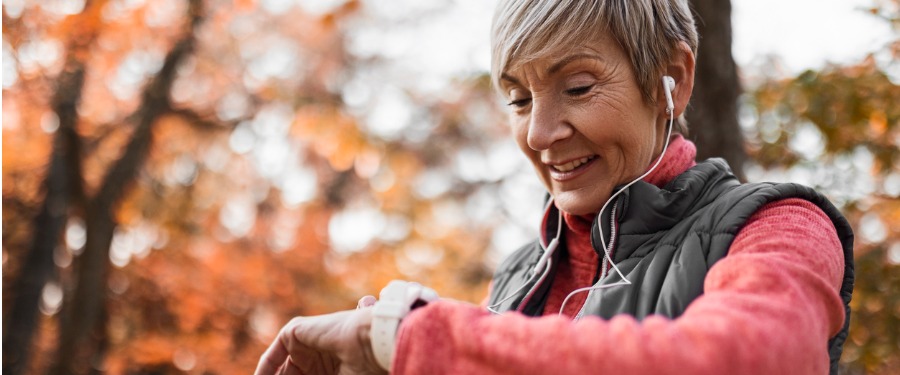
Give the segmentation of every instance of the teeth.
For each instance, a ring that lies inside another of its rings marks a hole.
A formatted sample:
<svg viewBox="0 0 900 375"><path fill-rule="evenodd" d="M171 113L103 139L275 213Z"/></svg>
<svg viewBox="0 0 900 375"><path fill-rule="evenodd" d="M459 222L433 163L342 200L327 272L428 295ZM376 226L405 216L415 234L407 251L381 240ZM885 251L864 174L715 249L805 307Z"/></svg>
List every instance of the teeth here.
<svg viewBox="0 0 900 375"><path fill-rule="evenodd" d="M593 157L583 157L585 158L578 159L562 165L556 166L555 167L558 171L565 172L571 171L593 159Z"/></svg>

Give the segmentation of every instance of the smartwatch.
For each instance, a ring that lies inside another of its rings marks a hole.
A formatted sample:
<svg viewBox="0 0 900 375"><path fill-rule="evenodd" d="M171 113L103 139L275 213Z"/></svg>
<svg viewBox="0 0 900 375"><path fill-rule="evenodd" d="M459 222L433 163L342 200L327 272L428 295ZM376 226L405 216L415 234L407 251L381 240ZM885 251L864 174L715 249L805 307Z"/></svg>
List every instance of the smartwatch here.
<svg viewBox="0 0 900 375"><path fill-rule="evenodd" d="M393 280L380 292L379 300L374 305L370 330L370 339L374 356L379 365L386 370L390 369L395 350L396 336L400 321L414 308L424 305L437 299L437 294L434 290L424 287L417 283Z"/></svg>

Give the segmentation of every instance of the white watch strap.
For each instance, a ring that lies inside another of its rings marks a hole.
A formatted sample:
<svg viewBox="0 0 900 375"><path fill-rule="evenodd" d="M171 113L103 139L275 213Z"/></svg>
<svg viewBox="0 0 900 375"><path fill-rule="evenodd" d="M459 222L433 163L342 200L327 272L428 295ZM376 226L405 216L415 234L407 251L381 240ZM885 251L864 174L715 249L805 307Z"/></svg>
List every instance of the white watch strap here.
<svg viewBox="0 0 900 375"><path fill-rule="evenodd" d="M375 358L379 365L386 370L390 370L395 348L397 330L400 322L410 311L412 305L418 301L432 302L438 299L437 293L430 288L424 287L418 283L393 280L380 292L379 299L374 306L372 323L370 329L370 340Z"/></svg>
<svg viewBox="0 0 900 375"><path fill-rule="evenodd" d="M382 368L389 371L394 353L397 328L401 319L406 316L411 306L407 301L407 292L409 288L409 283L403 281L393 280L380 293L379 301L374 305L373 318L370 330L370 338L375 359Z"/></svg>

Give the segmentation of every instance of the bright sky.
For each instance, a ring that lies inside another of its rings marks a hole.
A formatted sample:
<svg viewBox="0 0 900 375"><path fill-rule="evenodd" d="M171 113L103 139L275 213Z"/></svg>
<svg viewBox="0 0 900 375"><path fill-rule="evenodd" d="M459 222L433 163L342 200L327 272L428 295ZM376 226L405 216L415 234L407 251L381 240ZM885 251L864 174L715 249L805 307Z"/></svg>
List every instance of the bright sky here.
<svg viewBox="0 0 900 375"><path fill-rule="evenodd" d="M777 56L783 64L785 74L796 74L805 69L821 67L826 61L845 63L859 60L867 53L878 49L891 38L891 31L887 22L880 21L861 9L871 6L875 0L733 0L734 53L737 63L746 69L760 66L771 55ZM388 24L373 25L360 31L369 49L389 49L406 73L417 72L421 81L435 83L467 71L490 69L489 28L496 0L458 0L450 2L423 2L412 0L396 0L388 2L373 0L365 4L389 21L398 9L409 9L426 15L422 22L402 25Z"/></svg>
<svg viewBox="0 0 900 375"><path fill-rule="evenodd" d="M387 113L373 112L369 122L382 135L401 134L403 127L381 127L378 115L390 119L407 118L401 109L408 107L408 103L389 99L397 97L395 86L410 86L421 93L433 94L441 98L452 94L452 90L442 90L449 81L467 73L487 71L490 66L489 34L491 18L497 0L422 1L418 0L369 0L364 3L377 16L354 27L349 50L359 56L379 56L388 58L392 62L377 74L378 107ZM867 53L881 49L893 37L889 25L862 10L877 0L732 0L734 41L732 53L748 79L760 71L768 75L794 75L806 69L822 67L826 62L849 63L861 60ZM543 191L526 164L522 173L508 179L517 188L508 190L523 195L502 204L513 219L522 218L522 223L505 223L495 231L492 245L502 253L512 251L526 238L530 238L536 224L532 218L540 216L540 207L520 202L539 202ZM774 55L782 68L774 72L764 64ZM806 181L813 177L789 175L779 180ZM467 169L476 169L485 163L463 161ZM505 154L514 161L524 162L515 151ZM350 93L366 92L351 85ZM352 105L354 95L346 97ZM816 141L815 136L802 139ZM863 166L857 170L866 171L870 169Z"/></svg>
<svg viewBox="0 0 900 375"><path fill-rule="evenodd" d="M888 23L880 21L870 14L861 10L872 6L873 0L733 0L734 54L739 65L754 65L769 55L779 56L790 73L797 73L805 69L819 67L825 62L846 63L860 60L867 53L878 49L890 40L891 31Z"/></svg>

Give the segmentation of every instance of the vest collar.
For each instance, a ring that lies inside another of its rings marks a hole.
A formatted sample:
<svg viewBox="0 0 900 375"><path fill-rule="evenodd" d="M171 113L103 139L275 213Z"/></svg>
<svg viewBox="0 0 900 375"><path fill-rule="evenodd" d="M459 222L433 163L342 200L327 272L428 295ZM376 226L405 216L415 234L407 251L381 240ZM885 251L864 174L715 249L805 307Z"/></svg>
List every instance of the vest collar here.
<svg viewBox="0 0 900 375"><path fill-rule="evenodd" d="M737 185L739 182L725 162L719 159L710 159L689 169L661 188L643 181L635 183L617 197L616 212L617 235L649 235L670 229L691 213L711 202L716 195L706 194L712 189L726 183ZM611 209L607 209L592 226L591 241L595 251L602 256L603 250L599 239L601 225L607 242L610 243L611 227L610 213ZM613 261L618 262L631 255L616 251Z"/></svg>

